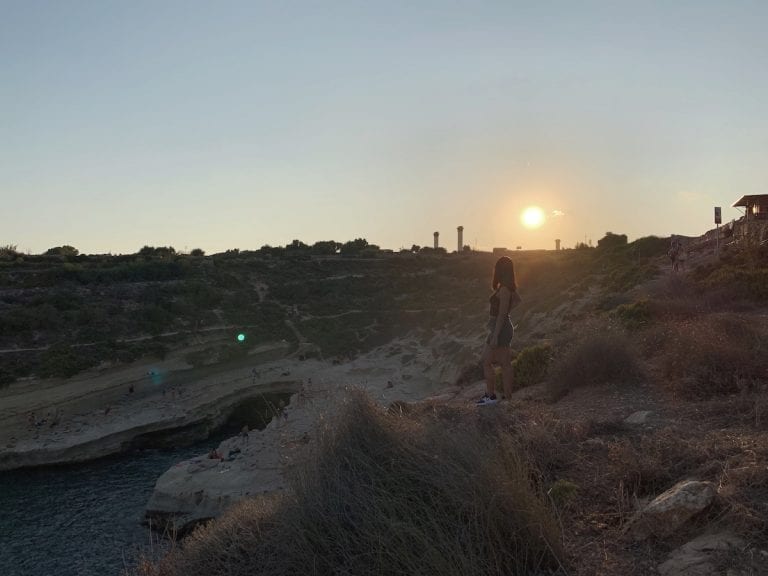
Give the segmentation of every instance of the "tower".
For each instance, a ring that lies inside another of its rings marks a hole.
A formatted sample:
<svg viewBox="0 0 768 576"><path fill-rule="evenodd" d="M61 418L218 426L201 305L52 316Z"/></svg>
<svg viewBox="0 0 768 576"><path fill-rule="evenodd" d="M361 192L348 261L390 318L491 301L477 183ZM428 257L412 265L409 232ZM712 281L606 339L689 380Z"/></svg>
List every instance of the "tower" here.
<svg viewBox="0 0 768 576"><path fill-rule="evenodd" d="M458 242L457 252L461 254L463 247L463 226L458 226L457 228Z"/></svg>
<svg viewBox="0 0 768 576"><path fill-rule="evenodd" d="M434 239L434 249L437 250L439 246L439 233L440 232L436 231L433 233Z"/></svg>
<svg viewBox="0 0 768 576"><path fill-rule="evenodd" d="M559 251L560 249L561 241L560 239L556 239L555 242L556 246L556 250Z"/></svg>

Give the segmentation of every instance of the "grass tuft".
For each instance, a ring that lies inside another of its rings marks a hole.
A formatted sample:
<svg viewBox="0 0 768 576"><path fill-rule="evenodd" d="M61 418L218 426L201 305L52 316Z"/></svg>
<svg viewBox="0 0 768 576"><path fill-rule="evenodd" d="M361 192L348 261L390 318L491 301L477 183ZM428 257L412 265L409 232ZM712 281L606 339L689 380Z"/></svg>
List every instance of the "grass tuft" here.
<svg viewBox="0 0 768 576"><path fill-rule="evenodd" d="M527 574L558 567L561 556L559 531L542 494L532 483L533 476L518 444L493 415L435 407L427 411L384 411L361 393L354 392L338 418L331 420L321 432L316 452L294 477L291 491L280 496L251 500L236 505L218 521L194 533L181 547L156 564L144 564L144 574L212 576L322 574L389 575L416 574L466 575Z"/></svg>
<svg viewBox="0 0 768 576"><path fill-rule="evenodd" d="M614 330L594 330L587 328L579 340L554 361L547 382L547 391L551 400L556 400L566 395L569 391L582 386L596 385L637 380L640 375L640 368L632 345L623 334Z"/></svg>

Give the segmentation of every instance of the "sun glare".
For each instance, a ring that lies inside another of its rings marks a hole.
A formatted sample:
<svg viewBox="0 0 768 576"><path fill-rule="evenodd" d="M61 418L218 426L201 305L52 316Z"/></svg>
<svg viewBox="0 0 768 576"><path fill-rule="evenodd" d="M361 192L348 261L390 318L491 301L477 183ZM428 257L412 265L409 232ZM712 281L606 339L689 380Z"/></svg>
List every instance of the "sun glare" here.
<svg viewBox="0 0 768 576"><path fill-rule="evenodd" d="M543 210L536 206L532 206L525 209L521 215L521 221L526 228L533 229L540 227L544 223L545 217Z"/></svg>

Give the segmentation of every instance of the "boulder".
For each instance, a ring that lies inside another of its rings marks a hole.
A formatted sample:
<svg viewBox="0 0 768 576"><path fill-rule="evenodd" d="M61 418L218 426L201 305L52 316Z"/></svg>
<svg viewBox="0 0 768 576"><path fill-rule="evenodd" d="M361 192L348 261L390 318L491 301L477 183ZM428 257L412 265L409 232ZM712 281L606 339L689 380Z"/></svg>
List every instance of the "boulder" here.
<svg viewBox="0 0 768 576"><path fill-rule="evenodd" d="M719 576L720 572L717 567L716 554L744 548L745 544L741 538L729 533L721 533L701 536L689 542L671 553L668 560L658 566L660 576Z"/></svg>
<svg viewBox="0 0 768 576"><path fill-rule="evenodd" d="M624 420L624 423L630 425L639 425L646 424L648 420L652 413L651 411L637 411L632 414Z"/></svg>
<svg viewBox="0 0 768 576"><path fill-rule="evenodd" d="M624 531L636 540L643 540L652 535L662 537L668 536L674 533L691 518L706 509L714 500L716 493L715 485L710 482L687 480L679 483L657 497L646 506L637 512L628 523Z"/></svg>

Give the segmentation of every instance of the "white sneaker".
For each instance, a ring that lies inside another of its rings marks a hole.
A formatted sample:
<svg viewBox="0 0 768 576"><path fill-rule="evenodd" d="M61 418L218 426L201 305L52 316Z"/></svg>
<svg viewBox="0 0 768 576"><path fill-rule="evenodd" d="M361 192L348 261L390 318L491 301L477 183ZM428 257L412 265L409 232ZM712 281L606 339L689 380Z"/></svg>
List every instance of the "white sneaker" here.
<svg viewBox="0 0 768 576"><path fill-rule="evenodd" d="M476 402L476 405L480 406L497 404L498 400L495 395L491 396L485 394L481 399Z"/></svg>

